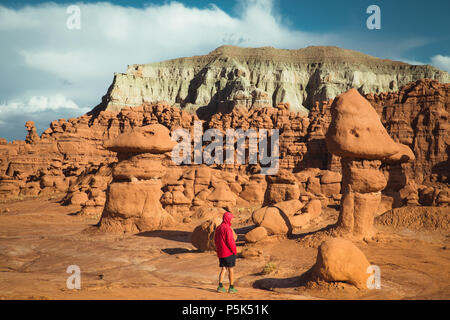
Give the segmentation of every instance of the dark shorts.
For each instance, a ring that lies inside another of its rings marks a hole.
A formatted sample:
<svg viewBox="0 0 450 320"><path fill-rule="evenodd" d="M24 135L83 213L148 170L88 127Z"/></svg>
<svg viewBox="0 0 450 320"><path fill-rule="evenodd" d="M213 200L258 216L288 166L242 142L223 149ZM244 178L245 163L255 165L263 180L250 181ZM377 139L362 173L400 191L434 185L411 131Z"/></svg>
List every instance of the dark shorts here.
<svg viewBox="0 0 450 320"><path fill-rule="evenodd" d="M221 258L219 258L219 267L233 267L235 266L236 258L236 254L235 256L234 254L227 257Z"/></svg>

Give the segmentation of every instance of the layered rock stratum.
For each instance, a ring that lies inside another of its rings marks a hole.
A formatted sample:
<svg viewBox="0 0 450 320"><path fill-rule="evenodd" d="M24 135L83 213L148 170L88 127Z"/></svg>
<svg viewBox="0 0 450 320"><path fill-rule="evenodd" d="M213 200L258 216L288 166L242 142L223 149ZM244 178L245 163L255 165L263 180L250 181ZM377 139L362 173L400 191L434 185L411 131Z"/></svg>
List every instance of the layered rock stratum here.
<svg viewBox="0 0 450 320"><path fill-rule="evenodd" d="M329 100L353 87L365 94L370 93L395 92L408 83L423 78L433 79L445 84L450 81L449 74L428 65L411 65L406 63L376 58L362 53L337 47L313 46L296 50L276 49L272 47L254 48L243 48L232 46L222 46L206 55L183 58L148 64L137 64L129 65L126 73L116 73L112 84L97 110L119 111L124 107L132 107L163 100L172 105L191 111L197 111L201 117L219 111L228 110L237 104L249 107L269 104L275 106L281 102L289 102L293 111L299 111L306 115L316 101Z"/></svg>

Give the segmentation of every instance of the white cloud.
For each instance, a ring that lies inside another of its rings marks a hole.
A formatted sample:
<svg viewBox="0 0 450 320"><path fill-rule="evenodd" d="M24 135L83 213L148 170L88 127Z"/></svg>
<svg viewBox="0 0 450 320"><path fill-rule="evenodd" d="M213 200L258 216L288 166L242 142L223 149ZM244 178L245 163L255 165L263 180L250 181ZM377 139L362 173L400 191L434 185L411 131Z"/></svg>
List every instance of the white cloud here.
<svg viewBox="0 0 450 320"><path fill-rule="evenodd" d="M436 67L446 71L450 73L450 56L444 56L439 54L432 57L431 60L432 65L436 66Z"/></svg>
<svg viewBox="0 0 450 320"><path fill-rule="evenodd" d="M67 98L62 95L57 95L48 97L44 96L33 96L28 99L28 101L18 100L12 100L5 103L0 103L0 121L7 118L12 116L21 115L29 113L37 113L47 111L57 111L63 109L69 109L80 112L81 114L90 110L87 108L81 108L73 101Z"/></svg>
<svg viewBox="0 0 450 320"><path fill-rule="evenodd" d="M53 96L32 96L27 99L15 99L0 103L0 130L8 134L2 136L9 140L24 139L26 134L24 127L25 122L29 120L35 121L36 126L38 133L42 133L49 125L51 121L61 118L69 118L79 116L89 111L90 108L79 107L73 100L69 99L62 95L55 95Z"/></svg>
<svg viewBox="0 0 450 320"><path fill-rule="evenodd" d="M103 60L103 61L98 58L98 63L95 65L89 63L88 61L97 55L89 50L77 50L73 50L60 52L53 50L39 50L31 51L23 50L18 53L23 57L25 64L31 68L50 73L64 79L70 79L75 81L97 76L99 72L108 70L108 59Z"/></svg>
<svg viewBox="0 0 450 320"><path fill-rule="evenodd" d="M31 10L29 8L19 12L13 9L5 8L7 7L0 6L0 15L3 19L0 19L0 30L4 30L25 29L30 29L34 27L38 27L40 22L36 19L31 19L29 15Z"/></svg>

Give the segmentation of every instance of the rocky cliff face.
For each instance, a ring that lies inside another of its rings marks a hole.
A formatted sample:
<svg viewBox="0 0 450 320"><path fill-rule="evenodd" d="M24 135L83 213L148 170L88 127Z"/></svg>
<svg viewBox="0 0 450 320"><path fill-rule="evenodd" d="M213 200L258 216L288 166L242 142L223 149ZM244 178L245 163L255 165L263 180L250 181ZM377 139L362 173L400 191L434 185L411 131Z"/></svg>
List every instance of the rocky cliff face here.
<svg viewBox="0 0 450 320"><path fill-rule="evenodd" d="M163 100L186 110L197 111L200 117L224 110L228 110L236 104L245 105L249 107L267 104L275 106L282 101L290 103L292 111L298 111L306 115L316 101L328 100L351 88L356 88L363 94L371 93L394 92L407 83L423 78L435 79L442 83L448 83L450 78L448 73L429 66L416 66L396 61L379 59L354 51L332 47L309 47L297 50L284 50L268 47L252 49L229 46L223 46L206 55L172 60L157 63L138 65L130 65L126 73L116 73L113 82L103 100L96 110L118 111L125 106L134 106Z"/></svg>

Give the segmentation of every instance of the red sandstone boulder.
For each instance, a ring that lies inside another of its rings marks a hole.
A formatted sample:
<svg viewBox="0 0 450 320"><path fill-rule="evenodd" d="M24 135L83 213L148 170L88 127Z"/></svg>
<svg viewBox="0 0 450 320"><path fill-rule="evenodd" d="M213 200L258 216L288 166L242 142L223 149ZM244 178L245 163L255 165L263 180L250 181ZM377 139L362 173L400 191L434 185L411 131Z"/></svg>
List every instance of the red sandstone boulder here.
<svg viewBox="0 0 450 320"><path fill-rule="evenodd" d="M125 160L119 162L115 167L113 171L113 178L120 180L126 180L130 181L133 177L134 178L141 180L159 179L165 174L166 168L162 166L161 158L148 154L139 154L131 157Z"/></svg>
<svg viewBox="0 0 450 320"><path fill-rule="evenodd" d="M352 186L352 190L357 192L364 193L377 192L384 189L387 183L386 179L382 172L378 170L373 170L370 168L363 168L351 167L350 170L349 182Z"/></svg>
<svg viewBox="0 0 450 320"><path fill-rule="evenodd" d="M220 183L215 186L213 191L208 195L206 199L211 202L212 202L214 206L219 207L234 206L236 203L237 196L232 192L226 183Z"/></svg>
<svg viewBox="0 0 450 320"><path fill-rule="evenodd" d="M75 205L83 205L89 200L88 195L84 192L76 192L74 193L73 193L70 199L70 204Z"/></svg>
<svg viewBox="0 0 450 320"><path fill-rule="evenodd" d="M360 289L367 289L367 282L372 273L368 273L370 264L365 256L351 241L339 238L335 238L323 242L319 247L316 262L312 269L312 279L316 280L320 280L328 282L347 282L354 285Z"/></svg>
<svg viewBox="0 0 450 320"><path fill-rule="evenodd" d="M309 225L312 220L320 216L320 215L322 211L322 205L320 200L314 199L308 202L302 209L302 211L294 215L290 218L290 222L293 228L303 228Z"/></svg>
<svg viewBox="0 0 450 320"><path fill-rule="evenodd" d="M248 183L244 183L242 192L238 195L243 199L247 201L251 204L262 204L264 200L264 196L266 191L267 186L266 179L264 175L257 175L259 174L251 176Z"/></svg>
<svg viewBox="0 0 450 320"><path fill-rule="evenodd" d="M161 181L157 181L148 180L139 182L132 182L110 183L109 190L103 214L100 223L100 229L109 232L125 232L134 233L144 231L156 230L174 223L172 217L163 209L159 200L161 196Z"/></svg>
<svg viewBox="0 0 450 320"><path fill-rule="evenodd" d="M171 151L176 144L176 142L170 139L170 132L168 128L160 124L154 124L152 125L144 126L123 134L113 140L105 142L105 147L109 150L117 152L140 153L147 153L158 154Z"/></svg>
<svg viewBox="0 0 450 320"><path fill-rule="evenodd" d="M245 238L246 242L253 243L257 242L261 240L262 240L268 236L267 229L264 227L263 227L260 226L253 229L247 233L245 234Z"/></svg>
<svg viewBox="0 0 450 320"><path fill-rule="evenodd" d="M320 183L323 184L329 184L340 183L342 180L342 175L338 172L336 172L327 170L323 172L320 179Z"/></svg>
<svg viewBox="0 0 450 320"><path fill-rule="evenodd" d="M398 144L393 141L382 124L377 113L367 100L362 97L355 88L350 90L336 97L331 108L332 118L334 119L328 129L326 136L326 141L329 152L340 157L371 159L382 159L387 158L399 152Z"/></svg>

